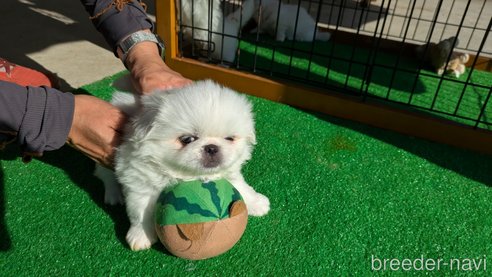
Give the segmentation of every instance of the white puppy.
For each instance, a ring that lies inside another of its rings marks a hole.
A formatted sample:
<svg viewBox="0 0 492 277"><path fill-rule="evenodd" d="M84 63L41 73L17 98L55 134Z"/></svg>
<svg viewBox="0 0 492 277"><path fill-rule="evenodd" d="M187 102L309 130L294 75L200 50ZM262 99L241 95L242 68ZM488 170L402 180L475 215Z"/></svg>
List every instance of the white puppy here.
<svg viewBox="0 0 492 277"><path fill-rule="evenodd" d="M131 115L121 146L117 150L115 160L115 171L118 182L110 170L97 166L95 174L104 181L106 188L105 201L112 204L121 202L121 193L118 188L121 183L128 216L131 224L126 239L132 250L141 250L149 248L157 240L153 218L154 206L160 193L164 188L174 185L179 181L197 179L208 180L227 178L243 196L250 215L258 216L265 215L269 210L269 199L258 193L246 183L241 173L241 166L251 158L252 147L255 143L255 134L252 110L252 106L245 96L217 84L209 80L196 82L186 87L167 91L158 91L150 95L141 97L137 103L133 94L115 93L112 103Z"/></svg>
<svg viewBox="0 0 492 277"><path fill-rule="evenodd" d="M246 0L242 3L242 7L237 8L234 12L228 15L224 15L221 5L222 0L177 0L178 16L181 16L182 31L184 35L184 39L193 42L203 50L210 51L211 57L218 60L222 59L232 63L235 59L238 46L238 35L241 28L251 19L254 14L255 9L254 0Z"/></svg>
<svg viewBox="0 0 492 277"><path fill-rule="evenodd" d="M317 40L326 41L330 39L331 34L327 32L316 32L316 36L314 33L317 27L316 21L311 16L304 7L296 5L282 3L277 0L260 0L255 0L260 16L255 18L258 24L258 31L261 33L266 33L272 36L274 36L277 41L294 40L294 32L296 41L313 41L313 39ZM296 24L296 17L297 19L297 27Z"/></svg>

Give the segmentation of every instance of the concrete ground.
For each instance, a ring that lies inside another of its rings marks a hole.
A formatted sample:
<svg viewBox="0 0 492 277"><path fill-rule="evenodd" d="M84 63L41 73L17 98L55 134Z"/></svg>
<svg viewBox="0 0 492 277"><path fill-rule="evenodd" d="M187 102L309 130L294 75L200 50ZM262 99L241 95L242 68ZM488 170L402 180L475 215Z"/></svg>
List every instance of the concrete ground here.
<svg viewBox="0 0 492 277"><path fill-rule="evenodd" d="M83 6L79 1L43 0L2 0L2 12L0 18L0 57L7 59L15 63L39 70L48 70L57 74L62 79L62 90L67 91L112 75L125 69L120 60L115 57L100 33L94 28ZM154 20L154 0L147 0L148 12L150 17Z"/></svg>
<svg viewBox="0 0 492 277"><path fill-rule="evenodd" d="M469 5L467 0L445 0L439 8L440 0L373 0L368 8L362 9L359 4L362 0L324 0L320 16L320 25L333 29L338 25L339 29L349 32L355 32L359 24L361 25L360 33L372 36L376 29L378 36L385 21L384 30L381 37L394 40L401 41L404 35L405 41L417 44L424 44L432 33L430 41L437 42L458 34L459 42L457 49L472 53L477 52L487 31L488 24L492 15L492 0L470 0ZM302 0L303 5L316 19L319 1ZM481 54L488 57L492 56L492 45L490 35L485 44ZM298 0L284 0L295 4ZM387 12L386 20L377 20L379 18L383 19ZM415 7L411 15L412 6L415 2ZM339 17L340 7L343 3L343 7ZM407 25L408 25L408 32L405 36ZM407 18L411 17L410 24ZM436 18L437 23L433 23Z"/></svg>

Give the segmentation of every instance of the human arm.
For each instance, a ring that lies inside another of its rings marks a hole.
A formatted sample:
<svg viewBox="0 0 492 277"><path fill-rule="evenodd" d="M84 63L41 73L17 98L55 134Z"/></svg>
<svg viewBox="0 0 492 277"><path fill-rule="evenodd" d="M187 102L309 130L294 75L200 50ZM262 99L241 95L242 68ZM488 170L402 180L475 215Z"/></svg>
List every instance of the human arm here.
<svg viewBox="0 0 492 277"><path fill-rule="evenodd" d="M105 38L109 46L117 57L122 58L122 53L118 49L118 44L132 34L139 31L154 32L154 25L147 16L143 7L137 0L80 0L89 14L95 27ZM131 49L126 57L125 64L131 73L133 82L138 92L144 94L149 93L157 89L166 89L184 86L192 81L183 77L178 73L170 69L163 61L156 43L144 41L137 44Z"/></svg>
<svg viewBox="0 0 492 277"><path fill-rule="evenodd" d="M25 87L4 81L0 81L0 132L16 137L25 156L41 156L44 151L54 150L59 148L64 145L70 129L72 122L74 106L74 98L72 94L65 94L46 87Z"/></svg>
<svg viewBox="0 0 492 277"><path fill-rule="evenodd" d="M114 154L115 149L119 144L122 130L126 121L126 115L111 104L96 97L88 95L75 95L74 100L75 103L73 121L67 139L67 143L98 163L109 168L113 168Z"/></svg>
<svg viewBox="0 0 492 277"><path fill-rule="evenodd" d="M48 87L25 87L0 80L0 133L5 138L15 138L21 147L24 161L29 161L31 156L41 156L44 151L56 150L63 146L67 141L73 146L91 158L106 166L111 167L114 148L118 142L118 133L125 120L125 116L117 109L108 103L89 95L74 95L70 93L64 93Z"/></svg>

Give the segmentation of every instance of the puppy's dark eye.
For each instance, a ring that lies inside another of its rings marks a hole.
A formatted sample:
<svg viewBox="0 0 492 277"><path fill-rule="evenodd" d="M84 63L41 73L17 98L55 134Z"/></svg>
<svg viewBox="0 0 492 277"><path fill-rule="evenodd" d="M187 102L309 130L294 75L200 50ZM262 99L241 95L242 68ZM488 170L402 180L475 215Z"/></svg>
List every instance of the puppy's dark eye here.
<svg viewBox="0 0 492 277"><path fill-rule="evenodd" d="M190 144L191 143L197 140L199 138L196 136L188 135L184 135L178 138L180 142L184 145Z"/></svg>
<svg viewBox="0 0 492 277"><path fill-rule="evenodd" d="M232 141L236 140L235 139L235 137L233 136L232 136L225 137L225 140Z"/></svg>

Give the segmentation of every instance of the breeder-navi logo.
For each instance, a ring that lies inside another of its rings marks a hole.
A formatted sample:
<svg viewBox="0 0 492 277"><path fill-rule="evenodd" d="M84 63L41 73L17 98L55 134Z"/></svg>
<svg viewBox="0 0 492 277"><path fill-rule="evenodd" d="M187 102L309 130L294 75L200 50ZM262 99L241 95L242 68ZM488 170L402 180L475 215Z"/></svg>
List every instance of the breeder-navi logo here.
<svg viewBox="0 0 492 277"><path fill-rule="evenodd" d="M443 270L468 272L477 271L487 271L487 263L486 256L475 258L451 258L447 259L437 258L427 258L422 255L418 258L379 258L371 254L371 270L374 271L439 271Z"/></svg>

